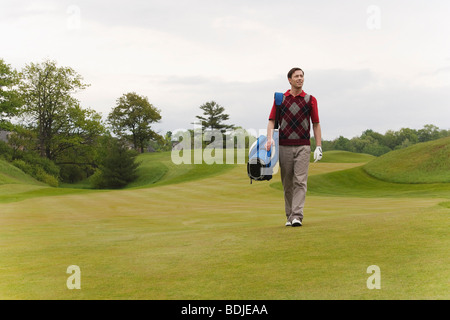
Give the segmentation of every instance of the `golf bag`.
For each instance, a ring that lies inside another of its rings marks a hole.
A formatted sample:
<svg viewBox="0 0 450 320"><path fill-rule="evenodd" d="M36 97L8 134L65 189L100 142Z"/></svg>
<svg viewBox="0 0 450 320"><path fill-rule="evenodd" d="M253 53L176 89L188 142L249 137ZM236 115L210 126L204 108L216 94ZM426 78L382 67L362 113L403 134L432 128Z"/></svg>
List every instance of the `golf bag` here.
<svg viewBox="0 0 450 320"><path fill-rule="evenodd" d="M279 134L278 130L279 107L283 100L283 94L276 92L275 97L276 113L275 126L273 136L274 143L269 151L266 150L265 145L268 138L264 135L259 136L250 148L249 153L249 159L247 165L247 172L250 179L250 184L254 180L258 181L271 180L275 166L278 162L278 156Z"/></svg>

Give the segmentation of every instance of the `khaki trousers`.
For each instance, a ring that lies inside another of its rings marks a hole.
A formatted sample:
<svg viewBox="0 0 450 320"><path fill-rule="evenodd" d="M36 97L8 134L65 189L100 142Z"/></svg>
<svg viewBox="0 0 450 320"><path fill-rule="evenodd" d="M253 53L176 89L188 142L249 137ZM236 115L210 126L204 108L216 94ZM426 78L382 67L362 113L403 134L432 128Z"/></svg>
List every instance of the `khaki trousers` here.
<svg viewBox="0 0 450 320"><path fill-rule="evenodd" d="M281 178L284 190L285 210L287 220L292 222L293 219L303 220L303 211L307 188L308 167L309 167L311 147L308 144L303 146L279 146L279 157Z"/></svg>

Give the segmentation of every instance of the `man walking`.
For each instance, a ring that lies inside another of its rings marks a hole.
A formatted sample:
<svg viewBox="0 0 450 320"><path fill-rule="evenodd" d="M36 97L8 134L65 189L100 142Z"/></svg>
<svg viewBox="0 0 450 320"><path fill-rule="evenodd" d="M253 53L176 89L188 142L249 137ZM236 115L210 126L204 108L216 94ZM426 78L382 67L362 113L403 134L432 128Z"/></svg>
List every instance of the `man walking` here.
<svg viewBox="0 0 450 320"><path fill-rule="evenodd" d="M304 74L303 69L297 68L292 68L288 74L288 80L292 88L284 93L282 105L278 107L274 103L269 117L269 121L267 129L267 141L266 148L268 151L273 143L273 133L275 126L275 120L277 120L279 128L279 159L281 174L281 178L284 190L286 221L286 226L302 226L303 220L303 211L307 187L307 179L311 148L310 147L310 124L312 121L316 146L314 157L315 162L319 161L322 157L321 140L321 127L319 121L317 102L316 98L303 92Z"/></svg>

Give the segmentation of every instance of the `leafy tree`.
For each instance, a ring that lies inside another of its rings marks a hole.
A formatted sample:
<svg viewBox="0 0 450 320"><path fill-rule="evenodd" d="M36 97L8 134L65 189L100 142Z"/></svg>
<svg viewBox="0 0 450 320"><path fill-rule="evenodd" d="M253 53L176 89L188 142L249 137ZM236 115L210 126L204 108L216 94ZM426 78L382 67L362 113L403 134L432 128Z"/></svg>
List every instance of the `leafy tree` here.
<svg viewBox="0 0 450 320"><path fill-rule="evenodd" d="M111 112L108 117L108 121L110 124L114 133L132 143L135 149L143 153L150 140L162 141L164 139L161 136L151 129L151 125L161 119L160 111L149 102L147 97L138 95L134 92L125 94L117 100L117 105Z"/></svg>
<svg viewBox="0 0 450 320"><path fill-rule="evenodd" d="M347 151L372 154L372 155L379 156L393 150L398 149L405 148L420 142L428 141L450 136L450 130L441 130L436 126L428 124L422 129L418 130L407 128L403 128L398 131L389 130L383 135L370 129L364 131L360 137L355 137L350 140L342 136L332 141L323 140L323 145L325 150L343 150Z"/></svg>
<svg viewBox="0 0 450 320"><path fill-rule="evenodd" d="M370 139L369 139L364 147L361 152L363 153L370 154L375 156L379 156L388 152L391 151L387 146L379 144L378 141L372 138Z"/></svg>
<svg viewBox="0 0 450 320"><path fill-rule="evenodd" d="M219 130L223 133L228 129L233 129L235 125L227 125L222 122L229 120L229 115L224 113L225 112L225 108L221 106L214 101L211 101L204 104L199 108L203 110L203 116L196 116L196 118L200 120L202 127L203 132L208 129L212 131Z"/></svg>
<svg viewBox="0 0 450 320"><path fill-rule="evenodd" d="M439 130L440 129L436 126L431 124L426 124L423 129L418 130L418 138L419 142L424 142L433 140L437 139L441 137Z"/></svg>
<svg viewBox="0 0 450 320"><path fill-rule="evenodd" d="M334 142L334 149L339 150L349 150L349 146L350 140L342 136L339 136Z"/></svg>
<svg viewBox="0 0 450 320"><path fill-rule="evenodd" d="M41 63L32 63L26 66L20 74L21 78L19 85L19 92L25 105L20 109L20 113L28 123L32 127L37 131L38 149L41 156L53 160L57 157L58 149L62 146L56 141L57 137L67 126L70 116L74 109L79 108L79 102L71 95L80 90L85 89L88 85L82 82L82 77L70 67L58 67L55 61L46 60Z"/></svg>
<svg viewBox="0 0 450 320"><path fill-rule="evenodd" d="M28 129L21 125L13 125L11 129L12 133L9 136L8 140L8 144L12 150L12 160L20 158L25 151L33 152L35 149L36 133L32 130Z"/></svg>
<svg viewBox="0 0 450 320"><path fill-rule="evenodd" d="M156 151L168 151L172 150L172 133L171 131L167 131L165 135L161 138L163 139L159 139L156 141L150 141L149 145Z"/></svg>
<svg viewBox="0 0 450 320"><path fill-rule="evenodd" d="M101 134L105 133L105 129L102 123L100 114L90 109L83 109L77 105L68 109L65 120L62 124L57 134L51 142L52 157L55 159L56 164L61 165L62 169L67 169L72 172L81 170L86 172L86 176L93 172L93 168L96 167L95 158L97 148L99 144L98 139ZM68 180L74 182L78 180L73 177ZM63 170L62 177L65 177ZM80 168L72 168L76 166Z"/></svg>
<svg viewBox="0 0 450 320"><path fill-rule="evenodd" d="M15 88L17 84L17 72L11 68L11 66L5 63L3 59L0 59L0 129L11 130L11 125L8 119L13 116L17 113L17 109L20 107L21 103L19 96Z"/></svg>
<svg viewBox="0 0 450 320"><path fill-rule="evenodd" d="M13 149L5 142L0 140L0 159L11 161L13 157Z"/></svg>
<svg viewBox="0 0 450 320"><path fill-rule="evenodd" d="M370 137L374 140L371 141L374 141L379 144L384 144L384 136L381 134L372 130L373 129L369 129L365 131L364 131L361 136L361 139L364 139Z"/></svg>
<svg viewBox="0 0 450 320"><path fill-rule="evenodd" d="M335 144L342 149L340 150L344 150L353 152L362 153L364 149L368 142L369 142L367 138L365 139L360 138L362 137L355 137L351 139L346 143L346 144L342 142L343 140L344 139L340 139L340 143L339 140L335 141L339 143Z"/></svg>
<svg viewBox="0 0 450 320"><path fill-rule="evenodd" d="M392 130L387 130L384 136L384 144L392 150L399 144L398 139L399 141L397 133Z"/></svg>
<svg viewBox="0 0 450 320"><path fill-rule="evenodd" d="M414 144L416 144L418 141L417 131L413 129L407 128L401 128L398 132L398 137L399 137L398 141L398 145L401 146L401 145L408 146Z"/></svg>
<svg viewBox="0 0 450 320"><path fill-rule="evenodd" d="M105 130L101 122L99 114L89 109L85 110L78 108L71 109L68 125L64 132L59 135L55 138L55 154L57 151L56 162L61 168L60 177L63 181L73 183L84 179L93 174L98 165L97 155L100 144L100 134L103 134Z"/></svg>

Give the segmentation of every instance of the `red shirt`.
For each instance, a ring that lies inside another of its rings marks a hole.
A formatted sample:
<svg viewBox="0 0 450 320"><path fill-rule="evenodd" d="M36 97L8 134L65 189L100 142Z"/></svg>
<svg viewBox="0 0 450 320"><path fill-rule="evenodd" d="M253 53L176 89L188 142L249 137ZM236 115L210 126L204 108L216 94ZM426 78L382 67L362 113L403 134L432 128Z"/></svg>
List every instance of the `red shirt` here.
<svg viewBox="0 0 450 320"><path fill-rule="evenodd" d="M279 106L279 117L278 121L279 127L279 141L280 145L310 145L310 122L319 123L319 118L318 114L317 101L313 96L306 94L303 90L298 96L293 96L289 89L284 95L282 106ZM268 120L274 120L276 117L276 108L275 101Z"/></svg>
<svg viewBox="0 0 450 320"><path fill-rule="evenodd" d="M319 117L318 110L317 101L315 97L311 95L310 97L311 97L310 103L312 108L311 113L311 119L312 123L319 123ZM269 116L269 120L275 120L276 110L275 100ZM302 91L299 96L304 97L306 96L306 94L302 89ZM289 90L283 95L287 96L291 95L290 90Z"/></svg>

